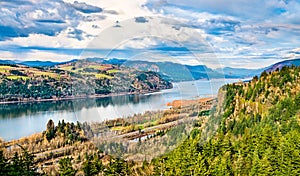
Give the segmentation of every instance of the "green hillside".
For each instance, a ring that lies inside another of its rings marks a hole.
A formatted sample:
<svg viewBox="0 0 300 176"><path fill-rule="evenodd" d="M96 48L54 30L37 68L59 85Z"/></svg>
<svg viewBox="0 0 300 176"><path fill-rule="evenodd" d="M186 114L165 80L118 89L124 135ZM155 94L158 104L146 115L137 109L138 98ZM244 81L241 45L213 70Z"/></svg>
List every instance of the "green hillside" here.
<svg viewBox="0 0 300 176"><path fill-rule="evenodd" d="M50 99L58 99L94 96L108 94L131 93L145 93L158 91L162 89L167 89L172 87L171 83L162 79L160 75L154 72L149 71L147 72L120 66L109 64L100 64L84 61L77 61L50 67L32 67L10 64L0 65L0 101L4 102L15 101L30 101Z"/></svg>
<svg viewBox="0 0 300 176"><path fill-rule="evenodd" d="M152 162L152 167L154 166L152 174L157 175L265 175L300 175L300 127L299 123L300 111L300 74L299 76L300 68L293 67L291 68L283 67L281 71L277 70L269 74L265 72L259 78L255 77L248 83L240 83L228 85L221 88L219 95L219 104L215 109L213 115L208 118L200 127L196 127L188 139L174 151Z"/></svg>

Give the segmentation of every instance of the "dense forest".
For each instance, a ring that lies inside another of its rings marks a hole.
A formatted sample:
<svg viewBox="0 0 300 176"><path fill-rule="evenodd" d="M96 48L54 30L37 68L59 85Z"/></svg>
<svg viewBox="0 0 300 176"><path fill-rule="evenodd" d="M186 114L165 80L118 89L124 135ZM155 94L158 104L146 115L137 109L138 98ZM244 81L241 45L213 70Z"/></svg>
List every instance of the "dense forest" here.
<svg viewBox="0 0 300 176"><path fill-rule="evenodd" d="M202 131L196 127L188 139L176 149L163 157L157 159L151 163L154 167L152 175L300 175L300 127L299 123L300 97L300 80L300 67L284 67L280 70L277 70L271 73L263 72L259 78L255 77L248 83L238 83L225 86L221 88L219 95L219 104L214 113L211 115Z"/></svg>
<svg viewBox="0 0 300 176"><path fill-rule="evenodd" d="M112 176L116 174L123 175L128 175L132 172L130 168L134 167L134 164L121 159L111 157L107 158L108 162L104 165L100 159L104 157L96 153L92 155L87 154L82 159L83 163L80 170L76 169L73 165L75 159L68 157L64 157L59 160L58 173L55 175L69 176L73 176L77 174L90 176L95 175L110 175ZM6 158L0 149L0 176L26 176L47 175L47 174L38 170L35 160L35 156L23 148L23 152L20 154L16 153L12 158ZM77 162L81 160L81 158L76 158Z"/></svg>
<svg viewBox="0 0 300 176"><path fill-rule="evenodd" d="M172 88L172 84L170 82L166 81L157 73L150 71L141 71L117 65L105 64L100 64L84 61L79 61L70 63L49 67L32 67L17 65L0 65L0 101L4 102L11 101L29 101L51 99L58 99L82 97L111 94L130 93L146 93L158 91L164 89Z"/></svg>

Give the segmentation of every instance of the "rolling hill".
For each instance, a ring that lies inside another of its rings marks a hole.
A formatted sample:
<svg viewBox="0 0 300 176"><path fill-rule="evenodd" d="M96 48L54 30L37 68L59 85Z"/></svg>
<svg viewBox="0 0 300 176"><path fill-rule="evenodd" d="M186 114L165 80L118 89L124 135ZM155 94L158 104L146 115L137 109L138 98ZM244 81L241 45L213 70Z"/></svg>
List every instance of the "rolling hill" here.
<svg viewBox="0 0 300 176"><path fill-rule="evenodd" d="M99 96L109 94L122 94L127 93L134 94L154 92L163 89L167 89L172 87L171 83L162 79L160 75L154 72L148 71L140 71L135 69L109 64L101 64L80 60L61 64L50 67L31 67L22 65L8 64L0 65L0 101L4 102L17 101L31 101L51 99L51 100L75 98L82 97Z"/></svg>

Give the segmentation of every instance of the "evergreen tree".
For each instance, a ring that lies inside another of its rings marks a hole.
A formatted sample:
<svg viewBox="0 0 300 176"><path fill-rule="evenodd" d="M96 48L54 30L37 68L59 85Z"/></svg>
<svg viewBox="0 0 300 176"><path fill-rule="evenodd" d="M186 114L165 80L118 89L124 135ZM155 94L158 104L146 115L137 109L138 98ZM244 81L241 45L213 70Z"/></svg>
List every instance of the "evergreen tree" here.
<svg viewBox="0 0 300 176"><path fill-rule="evenodd" d="M72 158L66 157L67 158L60 159L59 162L59 174L62 176L73 176L75 175L77 171L73 168L72 163Z"/></svg>
<svg viewBox="0 0 300 176"><path fill-rule="evenodd" d="M96 175L102 172L103 170L103 166L101 160L100 161L97 155L95 156L88 156L87 154L85 162L84 161L83 166L82 168L84 172L85 175L88 176Z"/></svg>
<svg viewBox="0 0 300 176"><path fill-rule="evenodd" d="M7 164L8 166L7 160L4 156L3 152L4 151L0 150L0 175L5 175L7 172Z"/></svg>
<svg viewBox="0 0 300 176"><path fill-rule="evenodd" d="M49 142L53 137L54 139L55 133L55 127L54 122L50 119L47 124L46 126L46 130L45 134L46 136L46 138Z"/></svg>

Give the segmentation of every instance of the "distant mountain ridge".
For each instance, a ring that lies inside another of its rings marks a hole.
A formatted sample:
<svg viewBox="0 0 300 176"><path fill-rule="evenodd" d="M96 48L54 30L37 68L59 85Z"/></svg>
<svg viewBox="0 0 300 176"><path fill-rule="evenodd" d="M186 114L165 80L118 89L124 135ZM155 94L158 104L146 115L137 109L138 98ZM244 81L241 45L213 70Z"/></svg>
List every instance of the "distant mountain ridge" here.
<svg viewBox="0 0 300 176"><path fill-rule="evenodd" d="M259 76L264 71L271 72L276 70L277 68L280 69L284 66L290 66L294 65L296 66L300 66L300 59L295 59L282 61L266 67L256 69L240 68L236 68L228 67L213 69L210 68L205 65L195 65L197 66L186 65L170 62L154 62L137 60L133 60L117 59L115 58L107 60L99 58L90 58L86 60L107 64L117 64L132 67L143 70L149 70L158 72L174 81L179 81L194 80L203 79L226 78L237 78L241 79L246 78L251 78L255 76Z"/></svg>
<svg viewBox="0 0 300 176"><path fill-rule="evenodd" d="M164 78L175 82L180 81L186 81L204 79L230 78L235 78L239 79L248 78L255 76L259 76L263 71L271 72L277 70L275 69L280 69L284 66L292 66L290 65L300 66L300 59L287 60L283 61L277 63L264 68L255 69L239 68L226 67L222 68L212 69L204 65L194 65L196 66L187 65L171 62L155 62L140 60L130 60L114 58L109 59L101 58L85 58L86 61L98 63L102 64L123 65L127 67L133 67L133 68L145 71L154 71L159 73ZM0 60L0 64L15 64L33 67L52 67L63 64L79 61L76 59L64 62L40 61L30 61L8 60Z"/></svg>
<svg viewBox="0 0 300 176"><path fill-rule="evenodd" d="M292 66L292 65L296 66L300 66L300 59L290 59L292 60L287 60L276 63L266 68L265 71L270 72L272 72L276 70L276 69L280 69L285 66Z"/></svg>
<svg viewBox="0 0 300 176"><path fill-rule="evenodd" d="M62 62L43 61L37 61L39 60L33 61L28 61L12 60L0 60L0 64L16 64L25 66L34 67L52 67L57 65L69 63L77 61L77 59L73 59L73 60Z"/></svg>
<svg viewBox="0 0 300 176"><path fill-rule="evenodd" d="M239 78L238 76L232 75L225 75L205 66L207 65L195 65L197 66L185 65L181 64L172 62L155 62L139 60L132 60L118 59L114 58L112 59L106 60L102 58L89 58L85 60L105 64L112 64L123 65L127 67L131 67L137 69L145 71L153 71L157 72L163 76L164 78L175 82L180 81L186 81L203 79L228 78Z"/></svg>
<svg viewBox="0 0 300 176"><path fill-rule="evenodd" d="M214 70L220 73L222 73L226 75L232 75L244 78L248 78L259 75L259 74L265 70L265 68L255 69L239 68L226 67L222 68L218 68Z"/></svg>
<svg viewBox="0 0 300 176"><path fill-rule="evenodd" d="M224 75L231 75L238 76L242 77L247 78L255 76L259 76L263 71L270 72L272 72L276 70L276 69L280 69L285 66L292 66L292 65L296 66L300 66L300 59L290 59L292 60L287 60L281 61L279 62L263 68L255 69L238 68L234 68L228 67L215 69L215 71L222 73L224 73Z"/></svg>

